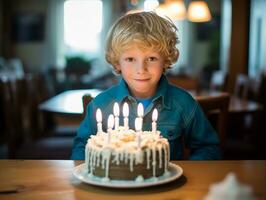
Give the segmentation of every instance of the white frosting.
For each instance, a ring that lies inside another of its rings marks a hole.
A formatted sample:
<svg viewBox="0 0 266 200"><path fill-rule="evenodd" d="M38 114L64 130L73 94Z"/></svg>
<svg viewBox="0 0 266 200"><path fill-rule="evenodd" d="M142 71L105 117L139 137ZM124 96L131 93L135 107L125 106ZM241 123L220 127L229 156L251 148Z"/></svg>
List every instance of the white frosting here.
<svg viewBox="0 0 266 200"><path fill-rule="evenodd" d="M144 180L143 176L139 175L135 180L137 182L143 182Z"/></svg>
<svg viewBox="0 0 266 200"><path fill-rule="evenodd" d="M129 165L130 171L134 171L134 165L144 163L144 158L146 154L147 161L147 169L150 169L152 167L153 176L155 179L156 173L156 168L157 162L156 157L158 154L159 168L164 168L164 172L167 173L167 170L170 157L169 156L169 144L167 140L161 136L159 131L154 132L146 131L140 132L141 136L141 140L140 147L138 147L137 135L135 131L130 129L125 128L120 126L117 130L113 130L109 133L102 132L98 132L97 135L93 135L89 138L86 146L85 155L85 162L88 167L88 173L92 175L95 168L101 166L105 171L105 177L104 181L109 181L109 167L111 163L115 163L118 165L122 162ZM141 181L143 178L138 177L135 181ZM164 155L164 166L162 166L162 158ZM108 135L106 134L110 134L110 141L108 144ZM149 163L151 158L151 164ZM111 161L111 157L113 158Z"/></svg>
<svg viewBox="0 0 266 200"><path fill-rule="evenodd" d="M238 181L234 173L229 173L224 180L220 183L213 184L210 188L210 190L206 197L205 196L204 200L255 200L255 198L253 194L252 189L250 186L244 185L238 182Z"/></svg>

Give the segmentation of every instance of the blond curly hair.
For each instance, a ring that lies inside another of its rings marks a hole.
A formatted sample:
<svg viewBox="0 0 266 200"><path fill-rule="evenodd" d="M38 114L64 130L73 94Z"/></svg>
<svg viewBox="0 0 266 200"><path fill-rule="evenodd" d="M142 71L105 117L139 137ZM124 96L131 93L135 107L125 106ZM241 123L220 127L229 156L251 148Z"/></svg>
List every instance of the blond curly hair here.
<svg viewBox="0 0 266 200"><path fill-rule="evenodd" d="M176 32L177 32L177 28L170 19L166 19L160 16L153 12L139 12L125 15L118 19L111 28L108 34L106 45L106 52L105 56L108 63L112 65L116 73L120 73L121 72L115 68L119 63L119 58L122 52L131 47L131 45L136 44L143 49L153 49L159 52L165 59L165 64L164 69L170 68L172 64L176 62L178 58L179 54L176 44L179 43Z"/></svg>

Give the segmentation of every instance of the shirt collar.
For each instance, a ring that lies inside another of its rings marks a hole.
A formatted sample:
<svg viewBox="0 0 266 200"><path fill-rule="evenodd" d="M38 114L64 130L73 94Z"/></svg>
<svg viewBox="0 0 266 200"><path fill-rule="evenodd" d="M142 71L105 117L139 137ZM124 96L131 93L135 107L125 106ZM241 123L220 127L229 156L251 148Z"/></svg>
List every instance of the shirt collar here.
<svg viewBox="0 0 266 200"><path fill-rule="evenodd" d="M169 100L168 97L168 90L169 84L167 79L165 75L162 75L160 80L159 81L158 87L156 93L153 98L153 102L158 101L156 100L161 99L162 103L163 106L168 109L170 108L170 104L168 100Z"/></svg>
<svg viewBox="0 0 266 200"><path fill-rule="evenodd" d="M125 98L130 98L131 96L129 92L128 87L124 79L122 77L118 85L116 99L119 102L117 103L121 103Z"/></svg>
<svg viewBox="0 0 266 200"><path fill-rule="evenodd" d="M152 99L153 102L158 101L156 100L160 99L162 100L162 104L165 108L169 109L170 108L170 104L168 100L168 95L167 95L169 84L165 75L162 75L159 81L158 86L156 93ZM130 93L129 92L128 87L124 79L122 77L119 83L117 90L116 101L118 101L118 103L122 103L122 101L126 98L130 99L134 99Z"/></svg>

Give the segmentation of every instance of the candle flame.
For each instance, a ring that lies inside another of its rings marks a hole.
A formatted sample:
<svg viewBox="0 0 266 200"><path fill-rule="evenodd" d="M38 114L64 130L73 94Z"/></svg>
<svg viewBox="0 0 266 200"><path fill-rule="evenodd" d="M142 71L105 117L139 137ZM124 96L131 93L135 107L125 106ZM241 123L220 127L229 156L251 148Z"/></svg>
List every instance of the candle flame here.
<svg viewBox="0 0 266 200"><path fill-rule="evenodd" d="M117 102L115 102L114 105L113 109L114 115L114 116L118 117L116 116L119 116L119 106Z"/></svg>
<svg viewBox="0 0 266 200"><path fill-rule="evenodd" d="M123 106L123 115L124 117L128 117L129 115L129 108L128 103L125 102Z"/></svg>
<svg viewBox="0 0 266 200"><path fill-rule="evenodd" d="M110 114L108 118L108 128L112 129L114 125L114 115L112 114Z"/></svg>
<svg viewBox="0 0 266 200"><path fill-rule="evenodd" d="M137 108L137 112L139 117L143 117L144 113L144 108L142 103L139 103Z"/></svg>
<svg viewBox="0 0 266 200"><path fill-rule="evenodd" d="M152 117L152 121L157 121L158 117L158 110L156 108L153 110Z"/></svg>
<svg viewBox="0 0 266 200"><path fill-rule="evenodd" d="M102 122L102 113L100 109L98 108L96 111L96 121L98 122Z"/></svg>

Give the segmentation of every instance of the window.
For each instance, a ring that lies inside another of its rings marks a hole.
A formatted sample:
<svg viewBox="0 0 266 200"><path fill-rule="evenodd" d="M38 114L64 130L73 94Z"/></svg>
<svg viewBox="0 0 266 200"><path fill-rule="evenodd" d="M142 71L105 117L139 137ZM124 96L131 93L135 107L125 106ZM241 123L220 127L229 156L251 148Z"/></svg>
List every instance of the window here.
<svg viewBox="0 0 266 200"><path fill-rule="evenodd" d="M85 55L86 56L95 57L99 54L100 48L100 38L102 27L102 0L67 0L64 4L64 40L66 48L66 52L67 56Z"/></svg>

